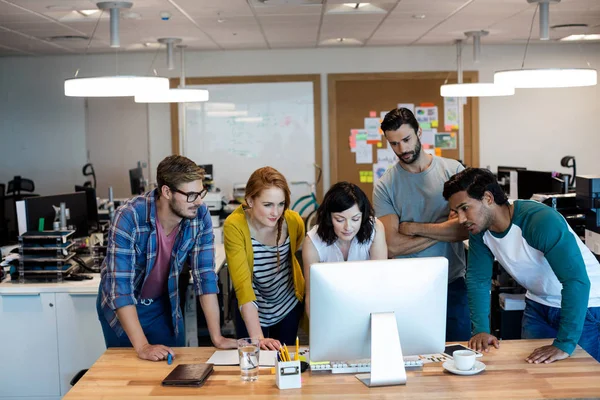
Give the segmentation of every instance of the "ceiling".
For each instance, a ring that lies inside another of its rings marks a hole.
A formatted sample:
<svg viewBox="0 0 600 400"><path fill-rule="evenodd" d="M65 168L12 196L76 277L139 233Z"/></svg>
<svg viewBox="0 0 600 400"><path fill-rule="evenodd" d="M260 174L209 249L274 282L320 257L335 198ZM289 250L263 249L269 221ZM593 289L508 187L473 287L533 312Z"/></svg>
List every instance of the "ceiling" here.
<svg viewBox="0 0 600 400"><path fill-rule="evenodd" d="M156 51L158 38L172 37L181 38L190 50L216 50L306 48L333 46L377 46L446 45L464 37L466 31L487 30L490 34L482 38L482 44L507 44L526 41L536 6L524 0L393 0L374 1L369 5L356 9L344 5L344 0L135 0L132 8L121 12L120 27L121 51ZM88 16L76 11L97 9L95 0L0 0L0 56L97 53L107 53L115 51L109 47L110 37L108 12L96 12ZM550 29L551 41L571 34L600 33L600 0L564 0L550 6L550 26L565 24L587 24L588 28ZM538 13L535 19L531 38L538 41ZM164 13L170 14L168 20L160 19Z"/></svg>

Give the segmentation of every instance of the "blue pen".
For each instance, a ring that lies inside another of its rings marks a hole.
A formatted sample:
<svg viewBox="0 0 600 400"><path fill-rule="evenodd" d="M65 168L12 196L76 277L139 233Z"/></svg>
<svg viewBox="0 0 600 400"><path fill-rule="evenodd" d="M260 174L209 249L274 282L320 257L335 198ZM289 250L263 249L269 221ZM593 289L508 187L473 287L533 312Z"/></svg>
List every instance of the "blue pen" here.
<svg viewBox="0 0 600 400"><path fill-rule="evenodd" d="M172 363L173 358L171 353L169 353L168 356L167 361L168 365L171 365Z"/></svg>

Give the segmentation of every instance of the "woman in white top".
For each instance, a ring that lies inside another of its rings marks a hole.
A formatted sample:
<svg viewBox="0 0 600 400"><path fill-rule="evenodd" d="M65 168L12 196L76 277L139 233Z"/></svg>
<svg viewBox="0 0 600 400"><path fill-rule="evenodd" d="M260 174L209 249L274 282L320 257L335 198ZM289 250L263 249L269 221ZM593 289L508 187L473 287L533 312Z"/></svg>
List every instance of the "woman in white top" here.
<svg viewBox="0 0 600 400"><path fill-rule="evenodd" d="M311 264L322 262L336 262L387 259L387 248L383 223L375 218L373 208L364 192L355 184L347 182L339 182L332 186L326 194L317 212L317 224L308 233L303 245L302 253L304 276L306 284L305 297L305 309L308 316L309 310L309 273Z"/></svg>

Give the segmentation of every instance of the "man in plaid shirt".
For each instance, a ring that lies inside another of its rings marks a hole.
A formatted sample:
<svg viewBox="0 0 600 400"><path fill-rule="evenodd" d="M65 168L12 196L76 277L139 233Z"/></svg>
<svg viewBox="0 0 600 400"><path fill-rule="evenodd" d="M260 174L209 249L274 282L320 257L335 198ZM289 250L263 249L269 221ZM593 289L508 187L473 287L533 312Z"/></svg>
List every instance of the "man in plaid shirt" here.
<svg viewBox="0 0 600 400"><path fill-rule="evenodd" d="M101 280L97 308L107 347L134 347L140 359L156 361L166 359L169 353L175 355L171 348L184 346L184 330L178 286L180 274L185 263L190 264L195 290L199 297L213 344L220 348L236 348L236 340L224 338L220 331L220 317L217 296L217 277L214 271L214 238L210 214L206 205L202 201L208 190L202 186L203 170L187 157L173 155L164 159L157 168L157 178L158 188L142 196L135 197L118 209L109 232L107 254L101 270Z"/></svg>

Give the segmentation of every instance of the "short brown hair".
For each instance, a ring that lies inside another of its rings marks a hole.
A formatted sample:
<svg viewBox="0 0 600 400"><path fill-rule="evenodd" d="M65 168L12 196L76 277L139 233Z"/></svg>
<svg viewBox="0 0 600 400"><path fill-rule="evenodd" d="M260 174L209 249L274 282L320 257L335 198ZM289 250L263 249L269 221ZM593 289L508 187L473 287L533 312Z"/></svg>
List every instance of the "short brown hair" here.
<svg viewBox="0 0 600 400"><path fill-rule="evenodd" d="M159 197L161 192L162 187L166 185L170 188L177 188L182 184L199 180L203 180L204 176L204 170L191 160L186 157L178 155L171 155L162 160L157 167L157 180Z"/></svg>

